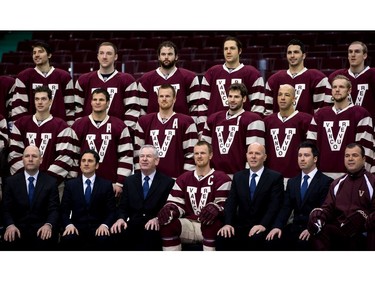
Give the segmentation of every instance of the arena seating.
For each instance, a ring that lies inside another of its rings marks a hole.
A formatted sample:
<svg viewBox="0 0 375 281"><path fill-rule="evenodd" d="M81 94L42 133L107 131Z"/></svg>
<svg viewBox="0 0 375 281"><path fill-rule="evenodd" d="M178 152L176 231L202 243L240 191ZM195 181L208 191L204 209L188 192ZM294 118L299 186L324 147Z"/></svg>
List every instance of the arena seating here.
<svg viewBox="0 0 375 281"><path fill-rule="evenodd" d="M55 66L64 65L64 69L73 70L72 75L77 77L93 65L97 65L97 46L104 41L110 41L115 43L119 50L117 68L137 76L147 71L157 67L157 58L156 49L163 40L170 40L178 45L180 65L201 75L212 65L223 63L222 44L226 36L237 36L243 44L242 61L256 67L260 65L264 67L262 74L267 78L276 71L287 67L285 56L286 45L292 38L297 38L305 43L307 56L305 62L307 67L320 69L325 73L329 73L338 68L347 67L347 48L349 43L358 40L365 42L369 47L368 65L371 65L371 58L375 50L375 31L323 31L317 32L307 31L159 31L34 31L31 40L19 41L16 51L4 53L0 65L0 75L7 75L16 76L22 66L32 65L31 45L34 41L41 40L47 41L52 47L54 51L51 60Z"/></svg>

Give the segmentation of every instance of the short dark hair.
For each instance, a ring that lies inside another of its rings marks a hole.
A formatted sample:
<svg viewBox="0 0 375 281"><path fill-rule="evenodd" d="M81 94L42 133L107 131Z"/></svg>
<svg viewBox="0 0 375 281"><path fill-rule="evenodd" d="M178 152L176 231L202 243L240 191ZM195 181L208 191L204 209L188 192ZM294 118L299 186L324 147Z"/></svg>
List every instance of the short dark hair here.
<svg viewBox="0 0 375 281"><path fill-rule="evenodd" d="M304 141L300 143L298 151L301 148L310 148L314 157L319 157L319 150L318 148L313 142L309 141Z"/></svg>
<svg viewBox="0 0 375 281"><path fill-rule="evenodd" d="M98 46L97 51L98 53L101 46L109 46L113 47L115 55L116 53L117 55L118 51L117 47L114 43L110 42L103 42Z"/></svg>
<svg viewBox="0 0 375 281"><path fill-rule="evenodd" d="M175 55L176 57L178 54L178 50L176 44L171 41L164 41L158 46L157 53L158 57L160 54L161 48L165 47L169 47L174 49Z"/></svg>
<svg viewBox="0 0 375 281"><path fill-rule="evenodd" d="M226 37L223 43L223 48L226 41L235 41L237 46L238 50L242 50L242 45L241 41L237 38L232 36L227 36L229 37Z"/></svg>
<svg viewBox="0 0 375 281"><path fill-rule="evenodd" d="M349 144L345 147L351 149L355 147L359 147L361 151L361 156L364 157L365 157L365 151L364 147L361 144L357 143L351 143Z"/></svg>
<svg viewBox="0 0 375 281"><path fill-rule="evenodd" d="M84 155L87 154L92 154L94 156L96 163L99 163L100 161L100 157L98 153L93 149L87 149L83 151L80 156L80 162L81 162Z"/></svg>
<svg viewBox="0 0 375 281"><path fill-rule="evenodd" d="M92 93L92 97L94 94L98 94L101 93L105 95L106 99L106 101L109 101L110 99L110 95L106 89L102 88L99 88L95 89Z"/></svg>
<svg viewBox="0 0 375 281"><path fill-rule="evenodd" d="M52 91L47 85L43 85L41 86L37 86L34 90L34 96L37 93L42 92L46 92L48 96L48 99L52 100Z"/></svg>
<svg viewBox="0 0 375 281"><path fill-rule="evenodd" d="M159 87L158 92L159 95L159 90L162 89L171 89L173 94L173 97L176 97L176 91L174 87L170 84L163 84Z"/></svg>
<svg viewBox="0 0 375 281"><path fill-rule="evenodd" d="M248 91L246 85L242 83L234 83L232 84L231 84L228 90L228 94L230 90L231 91L240 91L242 97L246 97L248 95Z"/></svg>
<svg viewBox="0 0 375 281"><path fill-rule="evenodd" d="M292 39L292 41L291 39L287 45L287 49L290 45L296 45L300 46L300 48L303 54L304 54L306 50L305 49L305 44L301 41L297 39Z"/></svg>
<svg viewBox="0 0 375 281"><path fill-rule="evenodd" d="M204 140L202 140L198 141L195 145L196 146L204 146L204 145L208 147L208 150L210 154L213 152L212 147L212 145L208 142Z"/></svg>
<svg viewBox="0 0 375 281"><path fill-rule="evenodd" d="M32 47L31 45L32 49L33 52L33 49L37 47L41 47L41 48L45 49L48 55L51 54L52 54L52 49L50 45L45 42L41 41L35 41L37 42L33 42Z"/></svg>

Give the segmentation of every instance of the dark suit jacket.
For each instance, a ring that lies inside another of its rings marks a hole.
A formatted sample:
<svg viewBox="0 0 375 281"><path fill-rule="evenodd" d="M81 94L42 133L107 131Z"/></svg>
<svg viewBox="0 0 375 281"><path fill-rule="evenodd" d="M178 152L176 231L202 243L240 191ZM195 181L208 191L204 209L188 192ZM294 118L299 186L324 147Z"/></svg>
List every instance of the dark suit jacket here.
<svg viewBox="0 0 375 281"><path fill-rule="evenodd" d="M230 193L225 205L224 211L225 215L225 223L233 226L250 227L260 224L267 228L272 224L279 210L282 203L284 187L283 182L283 176L279 173L270 169L265 168L260 178L254 194L253 200L250 199L249 179L250 171L249 169L242 170L234 174Z"/></svg>
<svg viewBox="0 0 375 281"><path fill-rule="evenodd" d="M50 223L54 229L58 226L59 216L59 203L60 205L57 183L55 178L43 172L39 172L38 178L35 187L34 196L31 205L29 203L29 199L27 189L27 185L23 171L7 178L6 178L4 187L3 188L3 221L5 229L9 225L13 224L19 227L24 227L39 228L46 223Z"/></svg>
<svg viewBox="0 0 375 281"><path fill-rule="evenodd" d="M96 177L92 191L90 205L86 204L83 188L82 176L77 177L77 178L66 181L63 195L61 203L61 207L62 227L65 228L69 224L74 224L77 229L95 229L102 224L106 224L110 228L114 222L116 207L115 195L113 189L112 182L97 176Z"/></svg>
<svg viewBox="0 0 375 281"><path fill-rule="evenodd" d="M310 184L308 189L302 202L300 194L301 179L302 181L301 173L297 176L288 180L287 187L284 194L284 200L283 205L275 221L274 226L278 228L283 228L286 224L290 216L292 211L294 211L293 223L302 226L306 228L310 213L313 209L321 206L328 192L330 184L332 183L333 179L325 175L321 171L317 171Z"/></svg>
<svg viewBox="0 0 375 281"><path fill-rule="evenodd" d="M126 222L129 219L128 223L137 224L144 224L149 220L157 216L158 213L165 203L175 181L170 177L157 171L153 180L146 198L143 198L143 192L141 172L139 171L132 175L126 178L118 210L118 218L123 218Z"/></svg>

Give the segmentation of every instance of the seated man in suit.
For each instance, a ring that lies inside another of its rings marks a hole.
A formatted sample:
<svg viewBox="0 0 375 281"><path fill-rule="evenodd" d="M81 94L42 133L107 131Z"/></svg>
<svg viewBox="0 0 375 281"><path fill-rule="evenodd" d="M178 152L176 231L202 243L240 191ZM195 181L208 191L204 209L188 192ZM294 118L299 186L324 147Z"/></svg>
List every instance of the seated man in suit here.
<svg viewBox="0 0 375 281"><path fill-rule="evenodd" d="M218 231L217 246L217 250L263 250L266 235L266 231L272 224L282 204L284 187L282 174L264 167L264 163L267 157L265 147L259 143L255 142L248 146L246 156L250 169L245 169L234 174L233 180L229 196L224 207L224 219L225 225Z"/></svg>
<svg viewBox="0 0 375 281"><path fill-rule="evenodd" d="M140 170L126 179L123 190L118 209L117 220L111 228L111 234L122 234L118 237L121 250L162 250L162 246L157 215L160 210L166 202L168 195L174 184L174 179L158 171L157 166L159 162L158 150L152 145L143 145L139 152L139 164Z"/></svg>
<svg viewBox="0 0 375 281"><path fill-rule="evenodd" d="M23 171L6 178L3 192L3 220L5 232L3 239L4 249L11 250L55 250L57 245L58 237L59 199L57 183L55 178L39 170L42 159L40 150L35 146L27 146L24 151L22 159L24 167Z"/></svg>
<svg viewBox="0 0 375 281"><path fill-rule="evenodd" d="M80 168L82 175L74 179L68 180L65 185L61 203L61 216L63 231L61 238L61 250L111 250L112 246L109 227L114 223L116 207L115 194L112 186L112 182L96 175L96 171L99 166L99 154L94 150L86 150L81 154L80 161Z"/></svg>
<svg viewBox="0 0 375 281"><path fill-rule="evenodd" d="M213 154L211 144L205 141L199 141L194 147L194 158L196 165L195 170L186 172L177 178L174 186L170 193L166 203L159 213L158 217L163 246L163 250L173 250L177 251L182 249L181 243L203 243L203 250L215 250L215 244L216 234L222 225L223 208L229 192L231 181L230 177L225 173L211 168L210 164Z"/></svg>
<svg viewBox="0 0 375 281"><path fill-rule="evenodd" d="M284 193L284 200L283 205L276 219L273 224L273 228L268 234L266 238L269 249L274 250L311 250L310 238L310 234L307 229L307 225L310 213L313 209L321 206L328 192L329 185L332 183L333 179L325 175L317 169L316 165L319 155L319 151L315 144L309 141L304 141L299 145L298 156L298 164L301 170L299 175L288 180L286 191ZM291 223L287 224L287 222L293 211L293 219Z"/></svg>

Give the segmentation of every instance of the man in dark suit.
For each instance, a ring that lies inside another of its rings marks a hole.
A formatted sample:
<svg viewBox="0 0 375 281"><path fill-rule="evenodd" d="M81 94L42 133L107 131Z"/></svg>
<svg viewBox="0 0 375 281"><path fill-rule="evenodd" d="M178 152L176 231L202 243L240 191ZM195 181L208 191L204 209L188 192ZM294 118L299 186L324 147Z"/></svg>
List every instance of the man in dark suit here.
<svg viewBox="0 0 375 281"><path fill-rule="evenodd" d="M126 179L118 210L118 219L115 224L111 227L111 232L117 236L121 249L126 250L162 250L162 244L159 229L159 223L157 217L159 210L163 207L174 184L174 179L156 170L159 162L158 150L153 145L145 145L140 149L139 156L139 162L140 170Z"/></svg>
<svg viewBox="0 0 375 281"><path fill-rule="evenodd" d="M42 161L41 151L35 146L27 146L23 153L23 163L24 167L23 171L5 179L3 198L3 220L5 232L3 239L4 249L11 250L56 250L58 238L59 199L57 183L55 178L38 170Z"/></svg>
<svg viewBox="0 0 375 281"><path fill-rule="evenodd" d="M114 223L116 207L115 194L112 186L112 182L96 175L96 171L99 166L100 155L94 150L86 150L81 154L80 161L80 168L82 175L74 179L68 180L65 184L61 205L61 211L63 231L61 238L61 250L111 250L112 244L109 228Z"/></svg>
<svg viewBox="0 0 375 281"><path fill-rule="evenodd" d="M276 219L273 224L273 228L268 234L266 238L269 249L276 250L311 250L310 238L310 234L307 229L307 225L310 213L313 209L321 206L328 192L329 186L334 179L325 175L317 169L316 164L318 160L319 154L318 148L311 142L305 141L300 144L298 152L298 164L301 170L299 175L288 180L287 187L285 192L283 205ZM293 219L291 223L287 223L293 211ZM306 180L307 184L303 184Z"/></svg>
<svg viewBox="0 0 375 281"><path fill-rule="evenodd" d="M224 208L225 220L225 225L218 231L217 246L217 250L262 250L264 246L266 231L271 225L275 218L280 208L283 198L283 193L284 187L282 174L267 168L263 166L267 156L264 145L254 142L248 146L246 156L250 169L245 169L234 174L231 189Z"/></svg>

